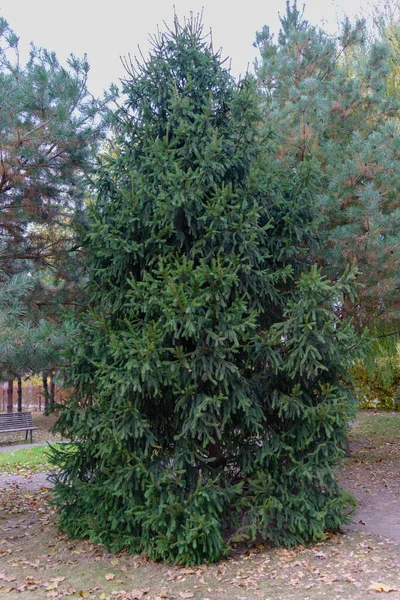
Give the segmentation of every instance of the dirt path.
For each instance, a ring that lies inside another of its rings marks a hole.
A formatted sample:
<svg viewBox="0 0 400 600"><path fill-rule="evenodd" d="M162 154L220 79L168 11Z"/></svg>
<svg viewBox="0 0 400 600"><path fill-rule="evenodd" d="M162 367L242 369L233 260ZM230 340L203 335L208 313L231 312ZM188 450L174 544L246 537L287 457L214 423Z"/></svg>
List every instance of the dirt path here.
<svg viewBox="0 0 400 600"><path fill-rule="evenodd" d="M35 443L26 443L0 446L0 452L11 452L17 450L24 449L28 449L33 447L46 446L47 446L48 442L39 442Z"/></svg>
<svg viewBox="0 0 400 600"><path fill-rule="evenodd" d="M375 418L376 425L380 418L389 419L382 425L382 431L371 429L374 423L374 416L367 412L355 423L351 433L351 457L345 460L339 472L339 480L342 488L350 491L357 499L357 508L351 524L344 529L348 531L358 531L388 539L400 544L400 433L395 428L391 431L388 425L398 418L400 424L400 417L396 415ZM17 489L29 491L38 491L44 488L51 488L52 484L48 479L49 473L27 473L22 475L5 473L0 473L0 488L13 487ZM25 447L40 446L48 442L37 442L39 443L0 447L0 452Z"/></svg>
<svg viewBox="0 0 400 600"><path fill-rule="evenodd" d="M26 475L4 473L0 473L0 488L7 488L11 487L18 488L22 491L38 491L44 488L50 488L54 486L48 479L49 473L37 473Z"/></svg>
<svg viewBox="0 0 400 600"><path fill-rule="evenodd" d="M352 432L351 455L345 462L339 473L339 480L342 488L351 491L357 500L357 509L349 529L360 531L393 540L400 543L400 430L398 435L390 436L394 432L387 431L387 438L382 435L378 435L366 427L373 427L372 417L368 414Z"/></svg>
<svg viewBox="0 0 400 600"><path fill-rule="evenodd" d="M358 488L353 485L350 476L340 477L342 487L352 492L357 500L357 508L351 523L346 529L352 531L360 531L370 533L376 536L380 536L400 543L400 495L389 489L382 488L372 484L364 488Z"/></svg>

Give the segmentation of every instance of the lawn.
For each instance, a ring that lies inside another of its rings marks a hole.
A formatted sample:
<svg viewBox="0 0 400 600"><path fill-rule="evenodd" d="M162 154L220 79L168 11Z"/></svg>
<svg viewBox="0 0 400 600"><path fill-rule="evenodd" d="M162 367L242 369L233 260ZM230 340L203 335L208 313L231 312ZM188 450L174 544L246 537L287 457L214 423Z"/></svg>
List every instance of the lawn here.
<svg viewBox="0 0 400 600"><path fill-rule="evenodd" d="M48 446L34 446L30 448L18 449L7 452L0 452L0 472L14 473L15 472L30 472L45 471L49 469L50 465L48 459Z"/></svg>

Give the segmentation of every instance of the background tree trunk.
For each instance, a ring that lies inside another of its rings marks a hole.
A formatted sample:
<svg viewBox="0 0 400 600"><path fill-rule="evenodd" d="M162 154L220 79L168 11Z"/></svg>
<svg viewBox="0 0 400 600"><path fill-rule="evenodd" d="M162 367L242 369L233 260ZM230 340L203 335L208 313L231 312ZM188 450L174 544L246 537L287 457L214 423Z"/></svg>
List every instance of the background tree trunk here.
<svg viewBox="0 0 400 600"><path fill-rule="evenodd" d="M7 397L7 413L12 413L13 411L13 380L11 379L12 380L8 380Z"/></svg>
<svg viewBox="0 0 400 600"><path fill-rule="evenodd" d="M51 372L50 377L50 385L49 406L49 412L50 412L54 409L55 397L55 391L56 387L55 382L55 376L54 372Z"/></svg>
<svg viewBox="0 0 400 600"><path fill-rule="evenodd" d="M22 378L19 376L18 375L17 382L17 412L22 412Z"/></svg>
<svg viewBox="0 0 400 600"><path fill-rule="evenodd" d="M43 372L42 377L43 386L44 400L44 409L45 413L47 413L49 404L49 394L48 381L47 372Z"/></svg>

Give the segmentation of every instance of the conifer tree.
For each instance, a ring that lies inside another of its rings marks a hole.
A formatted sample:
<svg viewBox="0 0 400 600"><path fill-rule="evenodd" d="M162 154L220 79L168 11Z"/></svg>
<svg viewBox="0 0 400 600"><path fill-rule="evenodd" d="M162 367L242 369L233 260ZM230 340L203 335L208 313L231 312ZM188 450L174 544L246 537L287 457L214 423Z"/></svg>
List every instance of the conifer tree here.
<svg viewBox="0 0 400 600"><path fill-rule="evenodd" d="M385 329L385 322L391 324L399 318L400 207L399 202L400 163L398 151L400 139L398 123L400 100L389 92L388 81L395 76L393 69L393 52L384 38L371 40L364 22L359 20L354 26L346 21L338 38L307 22L295 2L287 2L287 10L281 21L281 30L275 42L267 26L258 34L257 41L261 56L258 66L259 87L264 99L263 122L271 137L271 155L276 156L282 167L288 169L310 166L320 176L314 179L316 203L322 218L320 230L321 246L317 260L324 265L333 281L349 263L359 268L358 281L362 284L357 303L353 305L346 299L341 306L343 314L354 314L357 326Z"/></svg>
<svg viewBox="0 0 400 600"><path fill-rule="evenodd" d="M70 55L66 67L61 64L54 53L32 45L28 61L24 64L20 61L19 39L4 18L0 17L0 325L0 371L4 377L35 370L50 369L60 360L57 355L64 336L59 308L71 303L76 303L80 290L81 267L76 223L84 218L84 199L88 194L91 173L95 162L95 151L105 132L104 114L109 95L100 101L92 97L87 88L88 63L85 56L82 60Z"/></svg>
<svg viewBox="0 0 400 600"><path fill-rule="evenodd" d="M200 19L192 18L155 37L148 61L129 65L124 88L125 102L116 115L116 144L98 176L98 198L91 211L85 244L89 262L89 313L75 318L79 330L71 355L70 380L74 391L55 428L75 443L73 448L53 449L55 495L60 527L72 536L92 539L115 551L124 547L147 554L153 559L191 564L218 560L235 540L252 539L259 534L266 540L289 546L323 538L325 530L336 530L345 519L350 499L335 482L333 467L343 452L347 420L353 408L343 363L353 333L344 323L340 327L331 306L345 293L350 295L353 275L349 272L333 286L306 260L315 232L311 168L287 172L268 162L268 142L259 137L259 102L251 78L236 84L203 32Z"/></svg>
<svg viewBox="0 0 400 600"><path fill-rule="evenodd" d="M70 56L65 67L61 65L55 53L32 45L29 58L26 64L21 63L18 47L19 39L4 18L0 16L0 131L1 135L0 154L0 235L4 245L2 270L15 272L14 261L31 260L46 266L65 256L74 244L66 233L72 220L82 212L88 177L94 164L94 152L104 133L102 110L107 99L102 102L94 98L87 90L88 60ZM8 269L5 258L11 262Z"/></svg>

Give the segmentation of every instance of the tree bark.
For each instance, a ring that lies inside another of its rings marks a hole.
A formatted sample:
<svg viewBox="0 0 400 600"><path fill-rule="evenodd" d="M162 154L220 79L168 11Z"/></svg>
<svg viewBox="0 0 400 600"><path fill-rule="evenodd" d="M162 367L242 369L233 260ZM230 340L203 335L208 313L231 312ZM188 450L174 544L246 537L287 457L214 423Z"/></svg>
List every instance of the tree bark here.
<svg viewBox="0 0 400 600"><path fill-rule="evenodd" d="M217 438L216 441L209 443L207 447L208 455L211 460L208 466L213 469L218 469L226 466L227 461L220 444L220 442Z"/></svg>
<svg viewBox="0 0 400 600"><path fill-rule="evenodd" d="M12 413L13 411L13 380L11 379L12 380L8 380L7 397L7 413Z"/></svg>
<svg viewBox="0 0 400 600"><path fill-rule="evenodd" d="M50 403L49 405L49 409L50 413L54 409L55 397L55 388L56 390L54 372L51 372L50 377L50 392L49 399Z"/></svg>
<svg viewBox="0 0 400 600"><path fill-rule="evenodd" d="M21 413L22 411L22 378L19 376L18 375L17 382L17 412Z"/></svg>
<svg viewBox="0 0 400 600"><path fill-rule="evenodd" d="M47 413L49 404L49 395L48 380L47 373L43 372L42 377L43 388L44 398L44 409L45 413Z"/></svg>

